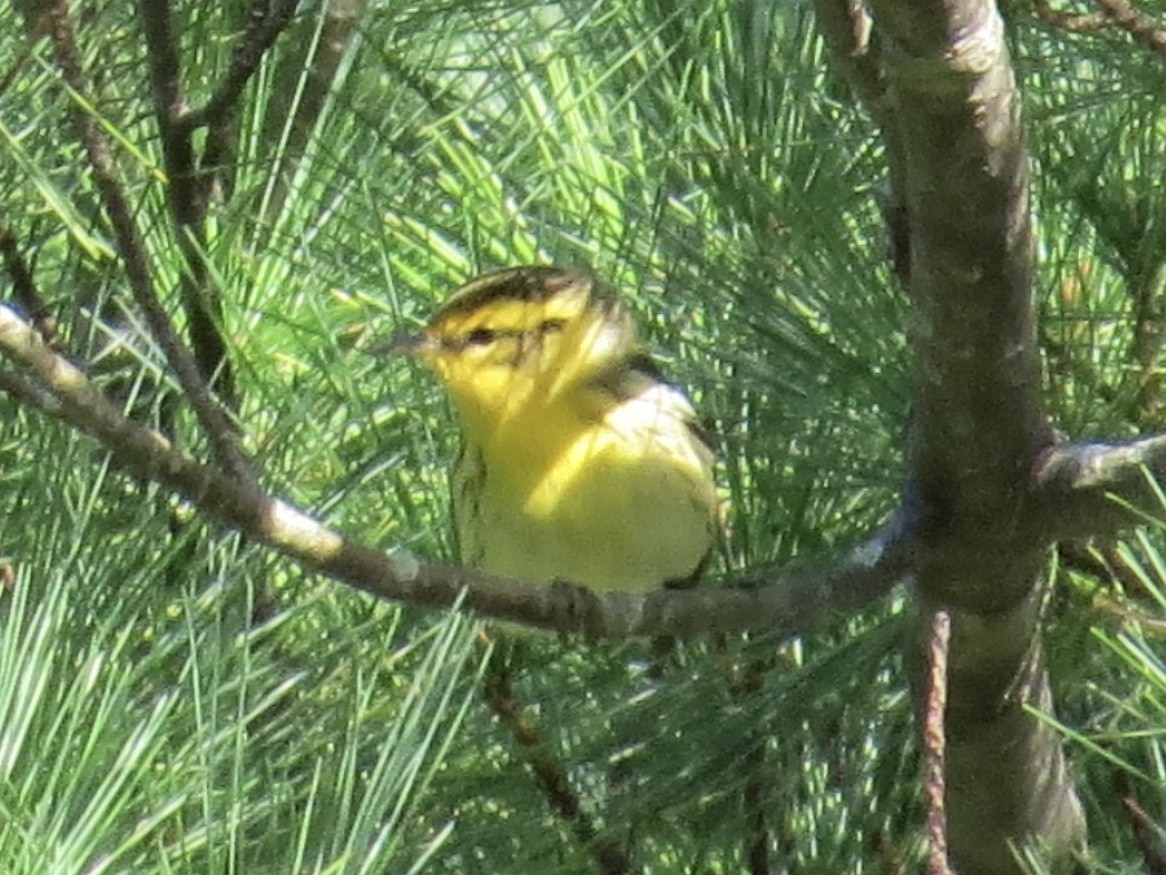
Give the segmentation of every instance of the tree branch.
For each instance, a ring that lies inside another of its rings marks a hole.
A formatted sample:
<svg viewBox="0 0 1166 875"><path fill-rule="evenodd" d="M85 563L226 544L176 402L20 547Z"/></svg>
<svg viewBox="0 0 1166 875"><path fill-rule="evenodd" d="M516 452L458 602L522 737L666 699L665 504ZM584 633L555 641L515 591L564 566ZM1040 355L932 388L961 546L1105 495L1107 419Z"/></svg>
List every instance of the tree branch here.
<svg viewBox="0 0 1166 875"><path fill-rule="evenodd" d="M188 336L202 380L216 390L228 408L235 409L238 404L227 343L223 335L221 292L214 280L206 260L207 234L205 228L211 176L203 174L196 165L193 130L177 123L187 106L180 79L181 59L177 40L172 31L172 15L169 0L140 0L139 11L143 23L156 117L158 124L167 179L166 194L175 226L175 236L187 270L180 276L181 296L188 323Z"/></svg>
<svg viewBox="0 0 1166 875"><path fill-rule="evenodd" d="M917 593L916 698L922 702L927 686L920 681L932 615L945 609L951 617L945 771L948 846L956 871L1011 875L1019 871L1013 849L1033 843L1045 846L1053 862L1066 858L1083 838L1084 822L1058 736L1029 711L1052 706L1040 635L1041 573L1049 543L1026 527L1032 473L1040 453L1055 440L1041 405L1039 361L1032 290L1033 252L1026 150L1018 96L1000 16L992 0L870 0L890 112L874 119L888 132L888 160L904 162L888 212L898 261L895 267L913 302L910 337L916 361L915 400L910 431L908 501L921 543L914 571Z"/></svg>
<svg viewBox="0 0 1166 875"><path fill-rule="evenodd" d="M907 185L907 209L911 248L910 292L915 305L912 338L918 359L917 398L913 444L914 468L923 497L941 526L997 528L1021 502L1034 457L1052 439L1039 402L1040 375L1032 294L1033 246L1029 219L1028 172L1019 100L1004 39L1003 24L990 0L966 0L952 4L929 0L877 0L872 4L886 44L883 55L910 164ZM1028 581L1016 583L1012 596L1022 600Z"/></svg>
<svg viewBox="0 0 1166 875"><path fill-rule="evenodd" d="M0 258L13 284L13 296L41 335L50 346L56 347L58 338L56 320L40 293L32 273L12 231L6 224L0 223Z"/></svg>
<svg viewBox="0 0 1166 875"><path fill-rule="evenodd" d="M889 182L882 194L880 206L888 227L890 242L890 257L895 274L906 288L910 285L910 239L907 224L905 143L896 117L893 95L889 88L882 58L883 51L879 32L873 28L870 10L865 0L815 0L815 12L818 28L834 60L879 128L886 148Z"/></svg>
<svg viewBox="0 0 1166 875"><path fill-rule="evenodd" d="M1104 29L1112 25L1105 13L1073 13L1065 12L1051 8L1045 0L1035 0L1034 9L1038 19L1048 25L1072 33L1089 33Z"/></svg>
<svg viewBox="0 0 1166 875"><path fill-rule="evenodd" d="M522 712L522 708L513 688L512 671L503 654L496 651L491 656L486 676L485 695L489 707L510 733L531 771L536 782L551 808L593 858L601 875L623 875L632 871L632 864L627 853L611 835L604 834L586 811L565 767L554 755L533 724Z"/></svg>
<svg viewBox="0 0 1166 875"><path fill-rule="evenodd" d="M21 375L4 370L0 370L0 390L27 406L41 411L47 414L58 418L62 417L62 406L53 394L35 382Z"/></svg>
<svg viewBox="0 0 1166 875"><path fill-rule="evenodd" d="M1103 14L1117 27L1125 31L1138 43L1161 58L1166 59L1166 28L1145 13L1138 9L1128 0L1093 0L1103 10Z"/></svg>
<svg viewBox="0 0 1166 875"><path fill-rule="evenodd" d="M872 30L872 23L869 10L863 0L815 0L815 11L818 28L830 50L835 63L854 89L864 105L880 125L889 120L887 103L888 91L877 42Z"/></svg>
<svg viewBox="0 0 1166 875"><path fill-rule="evenodd" d="M254 474L235 442L234 431L228 419L212 397L190 353L179 338L158 298L149 269L146 254L133 219L133 213L117 179L108 141L100 126L80 102L74 101L74 121L96 186L113 229L116 244L133 297L175 374L216 456L226 468L256 491ZM87 94L85 77L76 47L68 0L52 0L50 12L55 59L69 88L79 95Z"/></svg>
<svg viewBox="0 0 1166 875"><path fill-rule="evenodd" d="M248 5L246 26L244 32L234 47L231 64L226 75L216 91L203 107L183 112L174 119L180 130L189 133L200 127L216 124L231 111L247 83L257 70L264 54L290 22L299 0L251 0ZM143 6L149 6L152 0L144 0Z"/></svg>
<svg viewBox="0 0 1166 875"><path fill-rule="evenodd" d="M1124 443L1064 443L1048 451L1043 457L1035 473L1028 525L1057 541L1083 537L1104 537L1163 513L1163 498L1156 481L1166 481L1166 435L1155 435Z"/></svg>
<svg viewBox="0 0 1166 875"><path fill-rule="evenodd" d="M950 617L946 609L935 610L930 619L926 689L926 699L923 710L923 729L924 791L926 796L929 875L953 875L948 858L946 810L946 745L947 665L951 630Z"/></svg>
<svg viewBox="0 0 1166 875"><path fill-rule="evenodd" d="M281 53L271 72L273 82L272 99L267 106L260 136L260 146L278 157L270 172L273 183L260 217L262 224L273 227L291 192L291 181L310 144L335 83L335 78L348 49L360 32L359 26L368 5L368 0L331 0L319 8L318 20L301 20L289 35L287 51ZM409 85L408 75L394 69L391 61L385 69L396 74L405 85Z"/></svg>
<svg viewBox="0 0 1166 875"><path fill-rule="evenodd" d="M794 635L832 614L847 611L884 595L908 570L912 552L894 527L879 533L835 565L820 570L774 575L751 589L595 593L568 583L540 587L494 577L466 568L420 563L410 556L385 554L350 541L288 504L248 488L234 476L210 469L173 447L165 437L124 418L71 362L51 351L31 327L9 308L0 304L0 353L30 369L53 395L51 405L42 393L12 392L13 396L99 440L121 467L140 478L160 484L195 504L203 513L315 571L380 598L427 607L447 608L459 603L483 615L552 631L614 637L671 635L679 637L723 631L757 630L777 635Z"/></svg>

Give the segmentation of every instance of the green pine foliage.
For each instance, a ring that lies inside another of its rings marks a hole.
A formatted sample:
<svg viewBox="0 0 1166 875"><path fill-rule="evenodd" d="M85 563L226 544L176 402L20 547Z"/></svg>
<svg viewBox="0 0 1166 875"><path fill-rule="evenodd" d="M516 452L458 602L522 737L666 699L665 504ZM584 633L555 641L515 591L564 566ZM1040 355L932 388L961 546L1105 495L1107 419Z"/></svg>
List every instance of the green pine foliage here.
<svg viewBox="0 0 1166 875"><path fill-rule="evenodd" d="M879 137L831 71L806 6L756 2L418 3L359 3L360 25L320 82L328 34L317 6L304 9L243 96L233 186L212 208L205 251L222 296L248 449L270 490L369 544L452 561L447 476L457 437L436 383L412 364L368 356L370 340L418 325L450 288L483 269L528 262L588 263L624 290L670 375L690 389L718 439L727 534L708 586L744 570L802 560L853 542L883 520L896 501L910 393L909 306L891 274L874 194L884 175ZM515 742L482 700L487 635L467 617L379 603L312 576L200 520L191 508L112 469L99 449L0 397L0 551L16 578L0 595L0 873L594 873L596 859L538 789ZM747 872L749 848L761 842L778 872L893 873L918 864L921 818L900 597L793 642L764 639L685 643L658 672L646 645L594 646L539 637L512 645L515 686L526 717L567 775L587 820L647 873ZM1014 47L1032 129L1042 331L1051 411L1073 433L1122 434L1161 426L1139 359L1132 277L1161 297L1163 70L1119 40L1075 38L1013 21ZM184 268L170 223L139 23L129 3L88 3L79 35L94 93L63 90L43 40L0 98L0 201L75 349L129 412L151 419L176 391L139 325L66 113L79 102L109 133L159 289L181 324L175 290ZM1086 789L1096 871L1126 871L1140 856L1119 801L1126 789L1151 808L1163 795L1161 616L1165 611L1159 525L1121 545L1145 589L1130 594L1054 565L1049 620L1067 742ZM201 105L225 70L243 4L174 3L189 100ZM12 7L0 8L0 68L11 69L28 45ZM206 449L185 414L177 438L197 455ZM1099 593L1136 612L1117 619L1095 608ZM93 318L122 305L123 325Z"/></svg>

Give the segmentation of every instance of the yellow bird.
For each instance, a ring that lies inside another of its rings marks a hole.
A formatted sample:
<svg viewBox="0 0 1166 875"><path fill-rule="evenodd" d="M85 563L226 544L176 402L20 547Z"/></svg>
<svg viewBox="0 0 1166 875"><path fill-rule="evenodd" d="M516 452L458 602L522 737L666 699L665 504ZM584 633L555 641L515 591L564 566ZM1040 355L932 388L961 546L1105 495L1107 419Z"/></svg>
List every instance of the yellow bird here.
<svg viewBox="0 0 1166 875"><path fill-rule="evenodd" d="M718 528L713 454L700 429L687 396L668 382L637 344L634 322L611 290L587 270L548 267L516 267L486 274L456 289L421 332L395 337L391 348L415 356L432 368L450 393L461 421L463 442L454 473L454 509L463 562L499 576L536 583L564 580L598 589L642 590L692 580L701 570Z"/></svg>

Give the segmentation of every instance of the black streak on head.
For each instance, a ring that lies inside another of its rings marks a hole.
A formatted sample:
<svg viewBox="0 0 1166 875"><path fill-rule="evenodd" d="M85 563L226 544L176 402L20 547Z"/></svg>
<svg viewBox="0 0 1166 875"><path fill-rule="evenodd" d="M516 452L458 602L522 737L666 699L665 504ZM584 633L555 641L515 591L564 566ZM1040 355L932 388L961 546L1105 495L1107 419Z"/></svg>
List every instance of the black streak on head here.
<svg viewBox="0 0 1166 875"><path fill-rule="evenodd" d="M594 275L586 269L545 266L527 266L502 269L481 275L455 290L434 319L443 319L464 315L494 301L505 300L536 302L551 298L576 285L589 284L593 294L603 295L605 291Z"/></svg>

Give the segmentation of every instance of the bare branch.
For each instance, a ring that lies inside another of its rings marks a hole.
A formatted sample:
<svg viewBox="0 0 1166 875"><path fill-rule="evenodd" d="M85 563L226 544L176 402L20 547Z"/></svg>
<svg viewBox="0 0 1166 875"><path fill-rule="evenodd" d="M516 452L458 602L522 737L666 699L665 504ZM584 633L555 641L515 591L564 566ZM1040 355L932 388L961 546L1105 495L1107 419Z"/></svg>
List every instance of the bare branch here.
<svg viewBox="0 0 1166 875"><path fill-rule="evenodd" d="M1034 0L1034 10L1037 18L1048 25L1070 33L1094 33L1115 28L1125 31L1135 41L1154 54L1166 59L1166 27L1139 9L1127 0L1094 0L1095 5L1101 8L1101 12L1085 13L1072 13L1054 9L1044 0Z"/></svg>
<svg viewBox="0 0 1166 875"><path fill-rule="evenodd" d="M906 201L906 164L905 145L897 118L882 59L881 40L878 31L874 30L867 0L815 0L815 12L819 30L831 52L834 61L855 90L866 109L879 127L886 147L889 183L880 193L880 206L888 227L890 242L890 257L894 271L906 288L909 284L910 256Z"/></svg>
<svg viewBox="0 0 1166 875"><path fill-rule="evenodd" d="M155 104L158 116L165 129L171 129L178 118L188 109L181 85L181 60L177 41L171 29L172 12L169 0L143 0L139 4L139 12L142 19ZM175 140L189 144L189 138L178 136ZM194 166L191 159L186 166L187 171Z"/></svg>
<svg viewBox="0 0 1166 875"><path fill-rule="evenodd" d="M1166 480L1166 435L1155 435L1124 443L1064 443L1048 451L1043 457L1035 473L1028 524L1051 539L1060 540L1092 536L1103 537L1163 513L1163 502L1155 480Z"/></svg>
<svg viewBox="0 0 1166 875"><path fill-rule="evenodd" d="M181 62L177 39L172 33L170 0L142 0L139 5L145 35L153 95L168 183L165 194L176 226L176 238L187 269L180 280L183 306L187 317L190 343L203 381L215 390L230 409L237 407L233 371L221 325L221 293L213 279L205 255L207 239L205 225L212 175L201 171L196 165L192 130L177 123L187 107L180 80Z"/></svg>
<svg viewBox="0 0 1166 875"><path fill-rule="evenodd" d="M267 106L260 142L278 157L278 164L271 171L272 187L264 205L261 220L264 225L273 226L291 193L290 182L296 175L296 169L308 149L335 83L335 78L348 49L359 34L359 25L369 0L330 0L320 8L316 21L301 21L289 36L288 50L282 53L272 69L273 89L272 100ZM395 70L405 85L409 84L408 74ZM309 32L309 27L316 33L315 39Z"/></svg>
<svg viewBox="0 0 1166 875"><path fill-rule="evenodd" d="M7 225L0 223L0 257L13 285L14 298L25 311L30 320L48 344L56 349L58 340L56 321L36 285L34 277L14 234Z"/></svg>
<svg viewBox="0 0 1166 875"><path fill-rule="evenodd" d="M928 675L926 683L926 700L923 712L924 789L926 793L929 875L952 875L947 853L946 792L946 743L947 665L951 631L950 614L942 608L932 612L928 645Z"/></svg>
<svg viewBox="0 0 1166 875"><path fill-rule="evenodd" d="M1160 826L1138 801L1133 783L1127 770L1117 769L1114 778L1115 790L1119 795L1136 844L1142 854L1144 870L1148 875L1166 875L1166 846Z"/></svg>
<svg viewBox="0 0 1166 875"><path fill-rule="evenodd" d="M911 159L907 184L907 208L911 256L910 292L915 303L913 341L919 361L913 451L922 498L946 525L999 527L1022 500L1027 476L1038 450L1052 440L1039 403L1040 375L1032 294L1033 254L1028 195L1028 169L1019 100L1004 38L1003 24L991 2L975 0L951 4L914 0L875 0L872 5L888 46L883 55L895 99L896 117ZM1020 600L1028 583L1021 580L1013 596Z"/></svg>
<svg viewBox="0 0 1166 875"><path fill-rule="evenodd" d="M240 480L254 489L255 477L235 441L234 429L211 395L189 351L179 338L157 296L142 243L133 219L133 214L115 173L108 140L97 122L80 103L74 101L74 120L80 140L85 150L94 182L112 226L117 248L123 262L132 294L158 344L162 349L211 445L217 459ZM68 0L52 0L50 11L55 59L69 88L79 95L87 94L86 82L76 47Z"/></svg>
<svg viewBox="0 0 1166 875"><path fill-rule="evenodd" d="M248 5L247 20L244 32L234 47L231 65L223 81L204 107L184 112L174 119L179 128L187 132L220 122L223 116L231 112L243 89L257 70L263 56L290 22L299 0L252 0ZM149 6L152 0L144 0L143 6Z"/></svg>
<svg viewBox="0 0 1166 875"><path fill-rule="evenodd" d="M772 833L767 824L767 816L776 805L771 793L773 781L767 755L771 734L768 727L761 725L747 739L742 739L747 775L742 791L742 806L746 827L742 851L747 868L746 875L770 875L772 868L770 862L770 849L773 839ZM730 678L730 688L735 698L757 697L762 691L766 672L772 667L773 659L768 657L764 659L751 659L745 667L740 683L733 684Z"/></svg>
<svg viewBox="0 0 1166 875"><path fill-rule="evenodd" d="M56 404L41 403L43 393L17 395L20 400L66 422L99 441L119 465L136 476L160 484L197 505L205 515L321 573L380 598L429 607L452 607L465 595L463 605L484 615L552 631L584 633L589 636L693 636L716 631L758 630L788 636L802 631L822 618L869 602L887 592L907 571L912 553L892 528L875 536L867 546L853 551L835 567L772 577L764 587L750 590L664 590L634 593L597 593L567 583L541 587L493 577L466 568L418 563L413 557L385 554L352 542L284 502L249 489L235 477L210 469L173 447L165 437L124 418L73 364L50 350L32 328L7 307L0 305L0 352L33 371L51 392Z"/></svg>
<svg viewBox="0 0 1166 875"><path fill-rule="evenodd" d="M502 653L495 651L491 656L486 675L485 696L492 711L511 734L549 805L593 857L602 875L619 875L633 871L627 854L612 837L601 833L594 820L585 810L565 768L554 756L532 722L523 715L521 705L513 688L511 669Z"/></svg>
<svg viewBox="0 0 1166 875"><path fill-rule="evenodd" d="M871 113L881 125L886 113L887 86L876 43L873 43L870 12L863 0L815 0L815 11L818 28L831 52L833 59Z"/></svg>
<svg viewBox="0 0 1166 875"><path fill-rule="evenodd" d="M609 634L669 634L684 638L709 632L757 631L783 637L801 633L829 616L841 616L886 594L893 586L910 574L915 558L914 548L900 534L897 524L880 531L839 558L806 569L785 571L739 584L731 589L696 588L659 593L607 593L603 601L614 608L625 601L632 610L620 607L610 613L616 618L638 617L626 631L617 627L609 630Z"/></svg>
<svg viewBox="0 0 1166 875"><path fill-rule="evenodd" d="M1053 9L1043 0L1036 0L1034 7L1038 19L1047 24L1058 29L1073 33L1089 33L1104 29L1112 25L1105 13L1070 13Z"/></svg>
<svg viewBox="0 0 1166 875"><path fill-rule="evenodd" d="M1101 7L1105 16L1116 26L1125 31L1137 42L1150 51L1166 59L1166 28L1151 17L1135 7L1129 0L1093 0L1097 5Z"/></svg>
<svg viewBox="0 0 1166 875"><path fill-rule="evenodd" d="M993 0L870 0L891 113L883 126L895 185L887 213L895 239L896 273L904 279L914 306L910 322L916 372L909 449L910 476L906 504L918 526L919 554L912 571L922 609L915 624L921 642L929 639L931 614L942 608L951 616L945 761L947 837L952 867L960 871L1018 873L1014 848L1032 843L1043 845L1054 862L1072 854L1084 835L1084 822L1058 736L1029 710L1052 708L1040 636L1041 573L1049 543L1027 528L1031 475L1040 453L1055 441L1043 410L1032 288L1033 248L1026 149L1019 100L1001 17ZM917 698L922 701L926 687L917 683ZM916 655L925 661L925 644Z"/></svg>
<svg viewBox="0 0 1166 875"><path fill-rule="evenodd" d="M25 31L24 43L17 54L12 59L8 68L0 78L0 96L6 94L12 85L27 67L33 57L37 44L51 31L51 18L40 2L30 3L17 3L13 4L22 17Z"/></svg>

